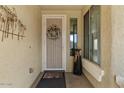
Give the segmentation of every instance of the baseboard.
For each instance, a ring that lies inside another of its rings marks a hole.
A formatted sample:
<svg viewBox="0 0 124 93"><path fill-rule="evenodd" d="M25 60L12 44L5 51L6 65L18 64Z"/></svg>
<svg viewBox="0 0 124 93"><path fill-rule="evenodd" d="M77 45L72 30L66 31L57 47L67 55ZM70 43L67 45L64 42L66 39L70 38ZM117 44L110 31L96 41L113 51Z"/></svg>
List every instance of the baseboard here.
<svg viewBox="0 0 124 93"><path fill-rule="evenodd" d="M34 81L30 88L36 88L37 85L41 78L43 74L44 73L40 72L36 79Z"/></svg>

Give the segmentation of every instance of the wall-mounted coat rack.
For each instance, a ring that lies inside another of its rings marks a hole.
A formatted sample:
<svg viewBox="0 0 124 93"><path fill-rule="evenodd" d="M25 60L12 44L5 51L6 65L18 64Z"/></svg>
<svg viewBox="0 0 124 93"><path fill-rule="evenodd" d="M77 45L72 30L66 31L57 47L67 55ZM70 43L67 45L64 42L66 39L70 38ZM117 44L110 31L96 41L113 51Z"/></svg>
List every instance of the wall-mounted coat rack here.
<svg viewBox="0 0 124 93"><path fill-rule="evenodd" d="M26 30L26 26L23 24L22 23L20 19L18 19L15 8L13 8L11 9L6 6L0 5L0 30L2 33L2 37L1 41L4 41L4 39L9 37L10 34L12 39L15 37L13 36L16 36L18 40L23 39L24 36L25 38L24 34Z"/></svg>

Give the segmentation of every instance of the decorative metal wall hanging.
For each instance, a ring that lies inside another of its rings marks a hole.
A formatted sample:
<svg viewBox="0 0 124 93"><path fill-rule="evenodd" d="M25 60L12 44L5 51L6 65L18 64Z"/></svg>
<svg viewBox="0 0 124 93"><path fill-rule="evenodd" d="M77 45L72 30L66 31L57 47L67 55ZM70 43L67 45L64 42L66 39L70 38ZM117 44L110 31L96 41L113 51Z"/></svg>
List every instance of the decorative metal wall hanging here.
<svg viewBox="0 0 124 93"><path fill-rule="evenodd" d="M51 25L47 28L47 38L55 40L59 38L61 33L59 26L58 28L56 24L53 24Z"/></svg>
<svg viewBox="0 0 124 93"><path fill-rule="evenodd" d="M0 5L0 30L2 33L2 37L1 41L4 41L4 39L9 37L10 33L13 40L14 36L15 36L19 39L17 40L23 39L24 36L25 38L24 33L26 30L26 26L23 24L22 24L21 20L18 19L15 8L13 8L11 9L6 6Z"/></svg>

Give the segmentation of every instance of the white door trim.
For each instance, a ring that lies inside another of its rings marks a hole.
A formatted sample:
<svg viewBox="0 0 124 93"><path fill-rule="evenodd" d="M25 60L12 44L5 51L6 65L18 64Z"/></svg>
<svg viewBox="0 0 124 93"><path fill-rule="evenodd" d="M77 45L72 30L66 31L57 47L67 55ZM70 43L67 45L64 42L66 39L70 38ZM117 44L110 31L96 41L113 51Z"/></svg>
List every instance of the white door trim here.
<svg viewBox="0 0 124 93"><path fill-rule="evenodd" d="M47 70L65 70L66 72L66 15L42 15L42 71ZM46 19L48 18L57 18L62 19L62 68L58 69L49 68L51 69L46 68L47 64L46 60L47 56L46 58L47 54L46 49Z"/></svg>

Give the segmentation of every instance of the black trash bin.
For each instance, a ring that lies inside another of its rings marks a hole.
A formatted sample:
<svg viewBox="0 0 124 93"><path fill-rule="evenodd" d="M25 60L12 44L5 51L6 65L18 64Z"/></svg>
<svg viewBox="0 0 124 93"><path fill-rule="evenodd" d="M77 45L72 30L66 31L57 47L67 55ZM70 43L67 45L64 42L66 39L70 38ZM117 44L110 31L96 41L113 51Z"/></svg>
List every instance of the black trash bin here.
<svg viewBox="0 0 124 93"><path fill-rule="evenodd" d="M82 73L82 63L80 51L82 50L78 49L75 51L74 61L73 68L73 74L77 75L81 75Z"/></svg>

